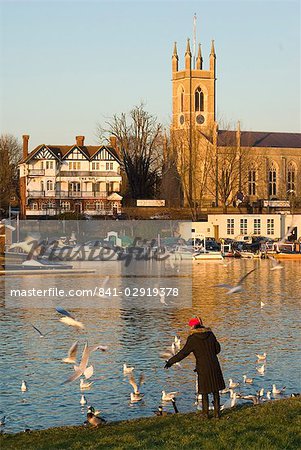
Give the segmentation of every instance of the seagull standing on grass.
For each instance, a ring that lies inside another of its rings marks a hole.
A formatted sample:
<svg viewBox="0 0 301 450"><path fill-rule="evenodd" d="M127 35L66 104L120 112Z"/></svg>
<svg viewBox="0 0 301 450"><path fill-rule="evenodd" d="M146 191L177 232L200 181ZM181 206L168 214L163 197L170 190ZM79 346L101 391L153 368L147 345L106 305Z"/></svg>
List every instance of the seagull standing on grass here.
<svg viewBox="0 0 301 450"><path fill-rule="evenodd" d="M254 268L242 277L241 278L236 285L233 286L228 284L219 284L215 287L226 288L229 290L225 293L228 295L240 292L243 290L242 284L247 277L253 272L257 269L255 268Z"/></svg>

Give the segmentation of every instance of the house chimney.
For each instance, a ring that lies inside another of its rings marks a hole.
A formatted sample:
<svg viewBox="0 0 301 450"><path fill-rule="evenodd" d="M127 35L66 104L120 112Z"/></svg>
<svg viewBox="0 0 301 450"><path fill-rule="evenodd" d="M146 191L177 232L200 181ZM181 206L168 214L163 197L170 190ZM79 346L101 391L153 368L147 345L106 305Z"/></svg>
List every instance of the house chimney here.
<svg viewBox="0 0 301 450"><path fill-rule="evenodd" d="M76 136L76 145L79 146L84 146L84 144L85 136Z"/></svg>
<svg viewBox="0 0 301 450"><path fill-rule="evenodd" d="M114 136L110 136L110 146L116 150L117 150L117 138Z"/></svg>
<svg viewBox="0 0 301 450"><path fill-rule="evenodd" d="M24 135L22 136L23 140L23 157L24 159L27 158L28 154L28 144L30 136L28 135Z"/></svg>

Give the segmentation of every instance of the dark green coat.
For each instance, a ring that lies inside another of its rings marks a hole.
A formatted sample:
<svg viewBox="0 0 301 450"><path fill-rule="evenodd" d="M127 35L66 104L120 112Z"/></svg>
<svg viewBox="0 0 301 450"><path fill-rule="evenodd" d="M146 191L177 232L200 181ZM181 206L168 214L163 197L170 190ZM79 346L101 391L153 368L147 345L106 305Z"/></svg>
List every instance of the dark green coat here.
<svg viewBox="0 0 301 450"><path fill-rule="evenodd" d="M225 388L225 384L217 355L220 352L221 348L213 332L208 328L203 327L201 328L193 329L188 337L185 345L176 355L169 359L167 363L170 365L180 361L185 358L191 353L193 353L196 359L196 369L198 376L198 393L208 393L217 392Z"/></svg>

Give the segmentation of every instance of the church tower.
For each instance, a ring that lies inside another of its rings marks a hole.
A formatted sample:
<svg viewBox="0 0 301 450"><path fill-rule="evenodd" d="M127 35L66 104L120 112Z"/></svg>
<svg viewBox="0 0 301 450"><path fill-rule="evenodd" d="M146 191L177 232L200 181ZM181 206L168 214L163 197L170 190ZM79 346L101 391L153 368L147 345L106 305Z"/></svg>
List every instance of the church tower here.
<svg viewBox="0 0 301 450"><path fill-rule="evenodd" d="M183 129L191 129L195 128L210 139L212 135L215 121L215 104L216 58L214 44L213 40L211 44L211 50L209 58L209 69L203 69L203 59L201 49L201 45L198 46L198 54L194 62L190 48L190 43L188 38L185 55L184 69L179 70L179 60L177 52L177 46L175 42L172 58L172 92L173 98L172 103L172 130L177 131Z"/></svg>

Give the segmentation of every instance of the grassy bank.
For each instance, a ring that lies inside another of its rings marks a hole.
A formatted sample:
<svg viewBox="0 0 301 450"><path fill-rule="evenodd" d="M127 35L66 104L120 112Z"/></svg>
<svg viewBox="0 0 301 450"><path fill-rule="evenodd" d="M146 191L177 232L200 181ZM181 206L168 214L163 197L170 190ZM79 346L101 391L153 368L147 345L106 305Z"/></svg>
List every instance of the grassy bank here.
<svg viewBox="0 0 301 450"><path fill-rule="evenodd" d="M203 421L198 414L187 414L120 422L99 428L73 427L54 428L43 431L39 431L0 436L0 449L7 449L108 449L199 449L213 450L230 449L271 449L288 450L301 448L301 399L296 398L270 402L257 406L238 408L225 413L219 421L213 419Z"/></svg>

